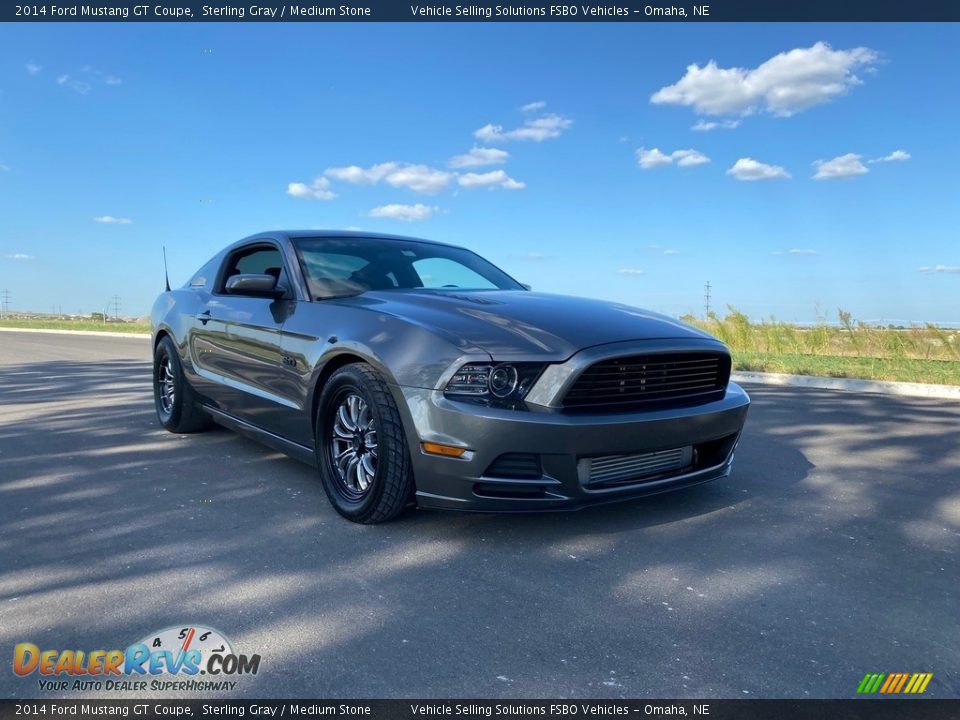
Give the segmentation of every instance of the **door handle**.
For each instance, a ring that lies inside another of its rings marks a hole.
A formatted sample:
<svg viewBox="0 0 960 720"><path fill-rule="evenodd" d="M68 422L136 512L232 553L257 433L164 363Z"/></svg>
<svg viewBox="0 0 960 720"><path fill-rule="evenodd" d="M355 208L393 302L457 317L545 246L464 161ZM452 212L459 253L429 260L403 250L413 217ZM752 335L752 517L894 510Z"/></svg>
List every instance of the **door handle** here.
<svg viewBox="0 0 960 720"><path fill-rule="evenodd" d="M195 318L205 325L211 318L210 310L207 310L197 315Z"/></svg>

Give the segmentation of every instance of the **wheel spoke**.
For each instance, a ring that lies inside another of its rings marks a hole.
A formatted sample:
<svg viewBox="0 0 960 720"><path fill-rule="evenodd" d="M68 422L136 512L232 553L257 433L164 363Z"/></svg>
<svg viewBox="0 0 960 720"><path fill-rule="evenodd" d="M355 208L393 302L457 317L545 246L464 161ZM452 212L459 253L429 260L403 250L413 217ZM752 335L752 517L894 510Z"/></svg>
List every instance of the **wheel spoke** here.
<svg viewBox="0 0 960 720"><path fill-rule="evenodd" d="M174 376L172 370L172 359L168 356L162 360L157 372L157 391L158 397L162 411L167 414L172 412L176 398L176 388Z"/></svg>
<svg viewBox="0 0 960 720"><path fill-rule="evenodd" d="M357 420L358 429L366 430L371 420L368 406L361 400L359 406Z"/></svg>
<svg viewBox="0 0 960 720"><path fill-rule="evenodd" d="M351 463L355 458L355 453L351 447L350 449L338 456L336 460L336 464L342 475L346 476Z"/></svg>
<svg viewBox="0 0 960 720"><path fill-rule="evenodd" d="M354 490L359 491L361 490L358 477L358 469L360 462L358 458L354 452L349 461L346 470L346 479L348 483Z"/></svg>
<svg viewBox="0 0 960 720"><path fill-rule="evenodd" d="M338 410L337 414L338 420L343 427L351 433L356 430L356 425L353 419L350 415L350 411L347 404L342 404Z"/></svg>
<svg viewBox="0 0 960 720"><path fill-rule="evenodd" d="M348 399L348 407L350 419L354 428L358 428L358 423L360 398L355 395L351 395Z"/></svg>
<svg viewBox="0 0 960 720"><path fill-rule="evenodd" d="M378 446L376 423L370 407L364 399L357 392L351 392L341 399L332 417L333 421L329 431L329 455L335 478L345 494L354 499L364 495L372 486L376 477L377 468Z"/></svg>
<svg viewBox="0 0 960 720"><path fill-rule="evenodd" d="M371 483L376 473L376 470L372 458L370 454L366 454L361 458L360 467L363 472L363 489L365 490Z"/></svg>

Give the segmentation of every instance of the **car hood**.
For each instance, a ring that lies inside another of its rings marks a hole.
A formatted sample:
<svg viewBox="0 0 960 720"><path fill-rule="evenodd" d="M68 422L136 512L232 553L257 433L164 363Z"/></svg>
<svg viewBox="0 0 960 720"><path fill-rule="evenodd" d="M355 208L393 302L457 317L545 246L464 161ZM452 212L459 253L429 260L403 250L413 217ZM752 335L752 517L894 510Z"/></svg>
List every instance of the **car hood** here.
<svg viewBox="0 0 960 720"><path fill-rule="evenodd" d="M587 347L616 342L657 339L689 339L714 340L708 334L670 317L618 303L575 297L526 291L404 291L372 291L338 302L362 306L413 322L464 345L486 352L497 360L534 356L552 359L565 359Z"/></svg>

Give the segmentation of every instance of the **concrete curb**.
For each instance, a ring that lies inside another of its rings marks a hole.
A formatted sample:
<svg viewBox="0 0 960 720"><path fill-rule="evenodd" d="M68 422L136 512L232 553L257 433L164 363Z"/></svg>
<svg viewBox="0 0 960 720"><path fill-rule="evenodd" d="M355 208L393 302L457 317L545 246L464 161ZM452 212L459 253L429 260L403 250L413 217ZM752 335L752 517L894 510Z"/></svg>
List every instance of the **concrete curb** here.
<svg viewBox="0 0 960 720"><path fill-rule="evenodd" d="M149 339L152 335L143 333L125 333L102 331L72 330L54 329L26 328L4 327L0 327L0 332L47 333L45 334L79 335L107 337L116 338L120 337L141 339L145 338Z"/></svg>
<svg viewBox="0 0 960 720"><path fill-rule="evenodd" d="M868 380L768 373L734 371L730 377L736 382L741 382L855 392L947 399L960 401L960 386Z"/></svg>

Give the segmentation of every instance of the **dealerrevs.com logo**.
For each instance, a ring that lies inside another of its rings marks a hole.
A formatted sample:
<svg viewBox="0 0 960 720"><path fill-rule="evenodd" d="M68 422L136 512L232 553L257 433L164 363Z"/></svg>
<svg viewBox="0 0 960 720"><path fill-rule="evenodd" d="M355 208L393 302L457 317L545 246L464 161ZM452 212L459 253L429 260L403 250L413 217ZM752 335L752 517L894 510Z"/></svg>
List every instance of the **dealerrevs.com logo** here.
<svg viewBox="0 0 960 720"><path fill-rule="evenodd" d="M122 650L41 649L37 644L26 642L17 644L14 649L13 672L21 677L38 676L39 689L43 691L188 691L231 691L237 686L236 675L257 675L261 658L259 654L236 654L230 641L219 631L207 627L186 625L166 629L152 634Z"/></svg>

